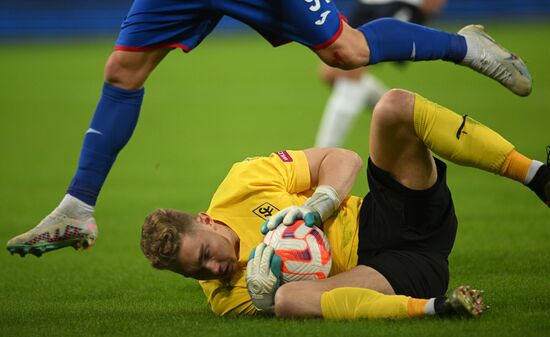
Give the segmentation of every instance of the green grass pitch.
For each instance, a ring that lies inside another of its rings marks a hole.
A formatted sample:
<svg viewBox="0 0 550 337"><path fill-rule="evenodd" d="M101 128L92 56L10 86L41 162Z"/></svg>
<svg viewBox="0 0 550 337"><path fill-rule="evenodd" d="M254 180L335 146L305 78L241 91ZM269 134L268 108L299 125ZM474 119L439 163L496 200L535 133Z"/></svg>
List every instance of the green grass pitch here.
<svg viewBox="0 0 550 337"><path fill-rule="evenodd" d="M100 231L96 246L87 251L62 250L49 253L40 258L11 256L7 251L0 252L0 336L177 336L455 336L548 336L550 329L550 220L548 211L531 192L514 182L468 168L450 166L448 177L460 221L456 245L450 257L452 287L465 283L484 289L491 310L479 320L434 320L326 322L321 320L289 321L266 318L220 318L210 313L197 282L150 268L139 250L140 227L145 215L159 206L198 211L208 208L209 198L232 162L254 155L311 146L329 89L317 79L317 56L295 43L274 50L256 34L242 37L212 36L190 54L172 51L149 80L140 120L132 140L119 156L100 197L96 213ZM30 228L58 204L76 168L81 141L100 94L104 61L111 51L111 39L76 43L0 45L0 243ZM495 25L488 25L489 31L503 44L518 52L526 61L534 77L534 90L530 98L517 98L498 84L468 69L442 62L408 64L404 69L391 65L379 65L374 71L390 86L413 90L462 114L468 114L503 134L527 155L545 161L544 147L550 144L550 67L548 61L549 25ZM363 114L345 145L367 157L368 151L369 112ZM366 178L362 175L354 188L354 194L366 194Z"/></svg>

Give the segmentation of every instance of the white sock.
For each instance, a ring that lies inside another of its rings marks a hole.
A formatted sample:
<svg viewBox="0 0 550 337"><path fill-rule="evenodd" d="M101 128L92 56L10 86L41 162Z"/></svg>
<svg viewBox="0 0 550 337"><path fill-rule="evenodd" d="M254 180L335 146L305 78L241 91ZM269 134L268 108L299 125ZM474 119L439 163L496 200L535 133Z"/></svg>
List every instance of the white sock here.
<svg viewBox="0 0 550 337"><path fill-rule="evenodd" d="M545 164L541 162L536 160L532 160L531 166L530 166L526 177L524 181L525 186L526 185L530 183L535 176L538 171L539 168Z"/></svg>
<svg viewBox="0 0 550 337"><path fill-rule="evenodd" d="M332 92L326 104L320 127L318 131L315 146L318 147L324 147L341 146L350 130L353 123L366 104L373 107L386 90L380 81L371 75L365 74L358 80L354 80L346 78L339 78L335 80Z"/></svg>
<svg viewBox="0 0 550 337"><path fill-rule="evenodd" d="M473 42L468 36L464 35L463 35L465 39L467 48L467 50L466 54L464 58L461 62L463 64L468 64L475 60L479 60L481 51L478 44Z"/></svg>
<svg viewBox="0 0 550 337"><path fill-rule="evenodd" d="M435 306L435 298L430 298L426 304L425 303L424 311L426 315L436 315Z"/></svg>
<svg viewBox="0 0 550 337"><path fill-rule="evenodd" d="M88 204L72 196L73 195L66 194L63 199L59 205L55 210L55 212L58 212L72 218L82 219L83 218L87 218L93 215L95 207Z"/></svg>
<svg viewBox="0 0 550 337"><path fill-rule="evenodd" d="M380 99L389 89L374 75L366 72L362 76L361 81L361 85L363 89L366 93L365 102L367 108L373 109L376 104Z"/></svg>

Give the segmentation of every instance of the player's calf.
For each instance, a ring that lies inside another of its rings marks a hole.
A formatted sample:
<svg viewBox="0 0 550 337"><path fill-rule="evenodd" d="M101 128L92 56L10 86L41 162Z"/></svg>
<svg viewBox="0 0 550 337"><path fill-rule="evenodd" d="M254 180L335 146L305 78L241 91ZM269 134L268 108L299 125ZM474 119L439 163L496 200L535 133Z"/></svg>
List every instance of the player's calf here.
<svg viewBox="0 0 550 337"><path fill-rule="evenodd" d="M483 300L483 291L473 289L468 286L460 286L452 291L449 296L443 296L429 299L422 299L401 295L387 295L365 288L336 288L321 294L321 306L322 314L325 319L347 320L352 319L402 319L432 316L441 317L479 317L488 307Z"/></svg>
<svg viewBox="0 0 550 337"><path fill-rule="evenodd" d="M499 82L517 95L526 96L530 94L532 86L532 80L525 64L520 58L498 44L485 32L483 27L478 25L472 25L465 27L455 34L445 32L391 18L382 18L370 22L357 28L365 36L368 46L368 64L375 64L388 61L416 61L435 60L439 59L467 66ZM363 42L356 39L356 43Z"/></svg>

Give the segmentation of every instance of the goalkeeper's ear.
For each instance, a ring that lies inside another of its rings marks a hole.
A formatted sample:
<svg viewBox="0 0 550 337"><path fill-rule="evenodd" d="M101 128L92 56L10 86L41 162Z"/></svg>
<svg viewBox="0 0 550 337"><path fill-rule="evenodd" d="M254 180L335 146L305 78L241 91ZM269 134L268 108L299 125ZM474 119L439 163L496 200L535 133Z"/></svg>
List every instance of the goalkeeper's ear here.
<svg viewBox="0 0 550 337"><path fill-rule="evenodd" d="M210 225L214 223L214 221L212 217L210 216L205 212L201 212L197 215L196 219L199 223L207 225Z"/></svg>

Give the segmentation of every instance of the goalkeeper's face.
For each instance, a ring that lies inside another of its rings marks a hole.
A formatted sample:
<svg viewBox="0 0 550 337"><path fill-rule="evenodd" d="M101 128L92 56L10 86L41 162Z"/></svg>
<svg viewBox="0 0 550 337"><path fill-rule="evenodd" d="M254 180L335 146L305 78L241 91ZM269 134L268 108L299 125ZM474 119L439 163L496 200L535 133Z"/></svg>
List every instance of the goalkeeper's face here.
<svg viewBox="0 0 550 337"><path fill-rule="evenodd" d="M178 266L176 271L185 276L200 280L223 279L227 278L234 274L238 269L238 260L237 253L238 241L236 244L232 238L220 224L200 224L198 229L193 234L183 235L178 256Z"/></svg>

